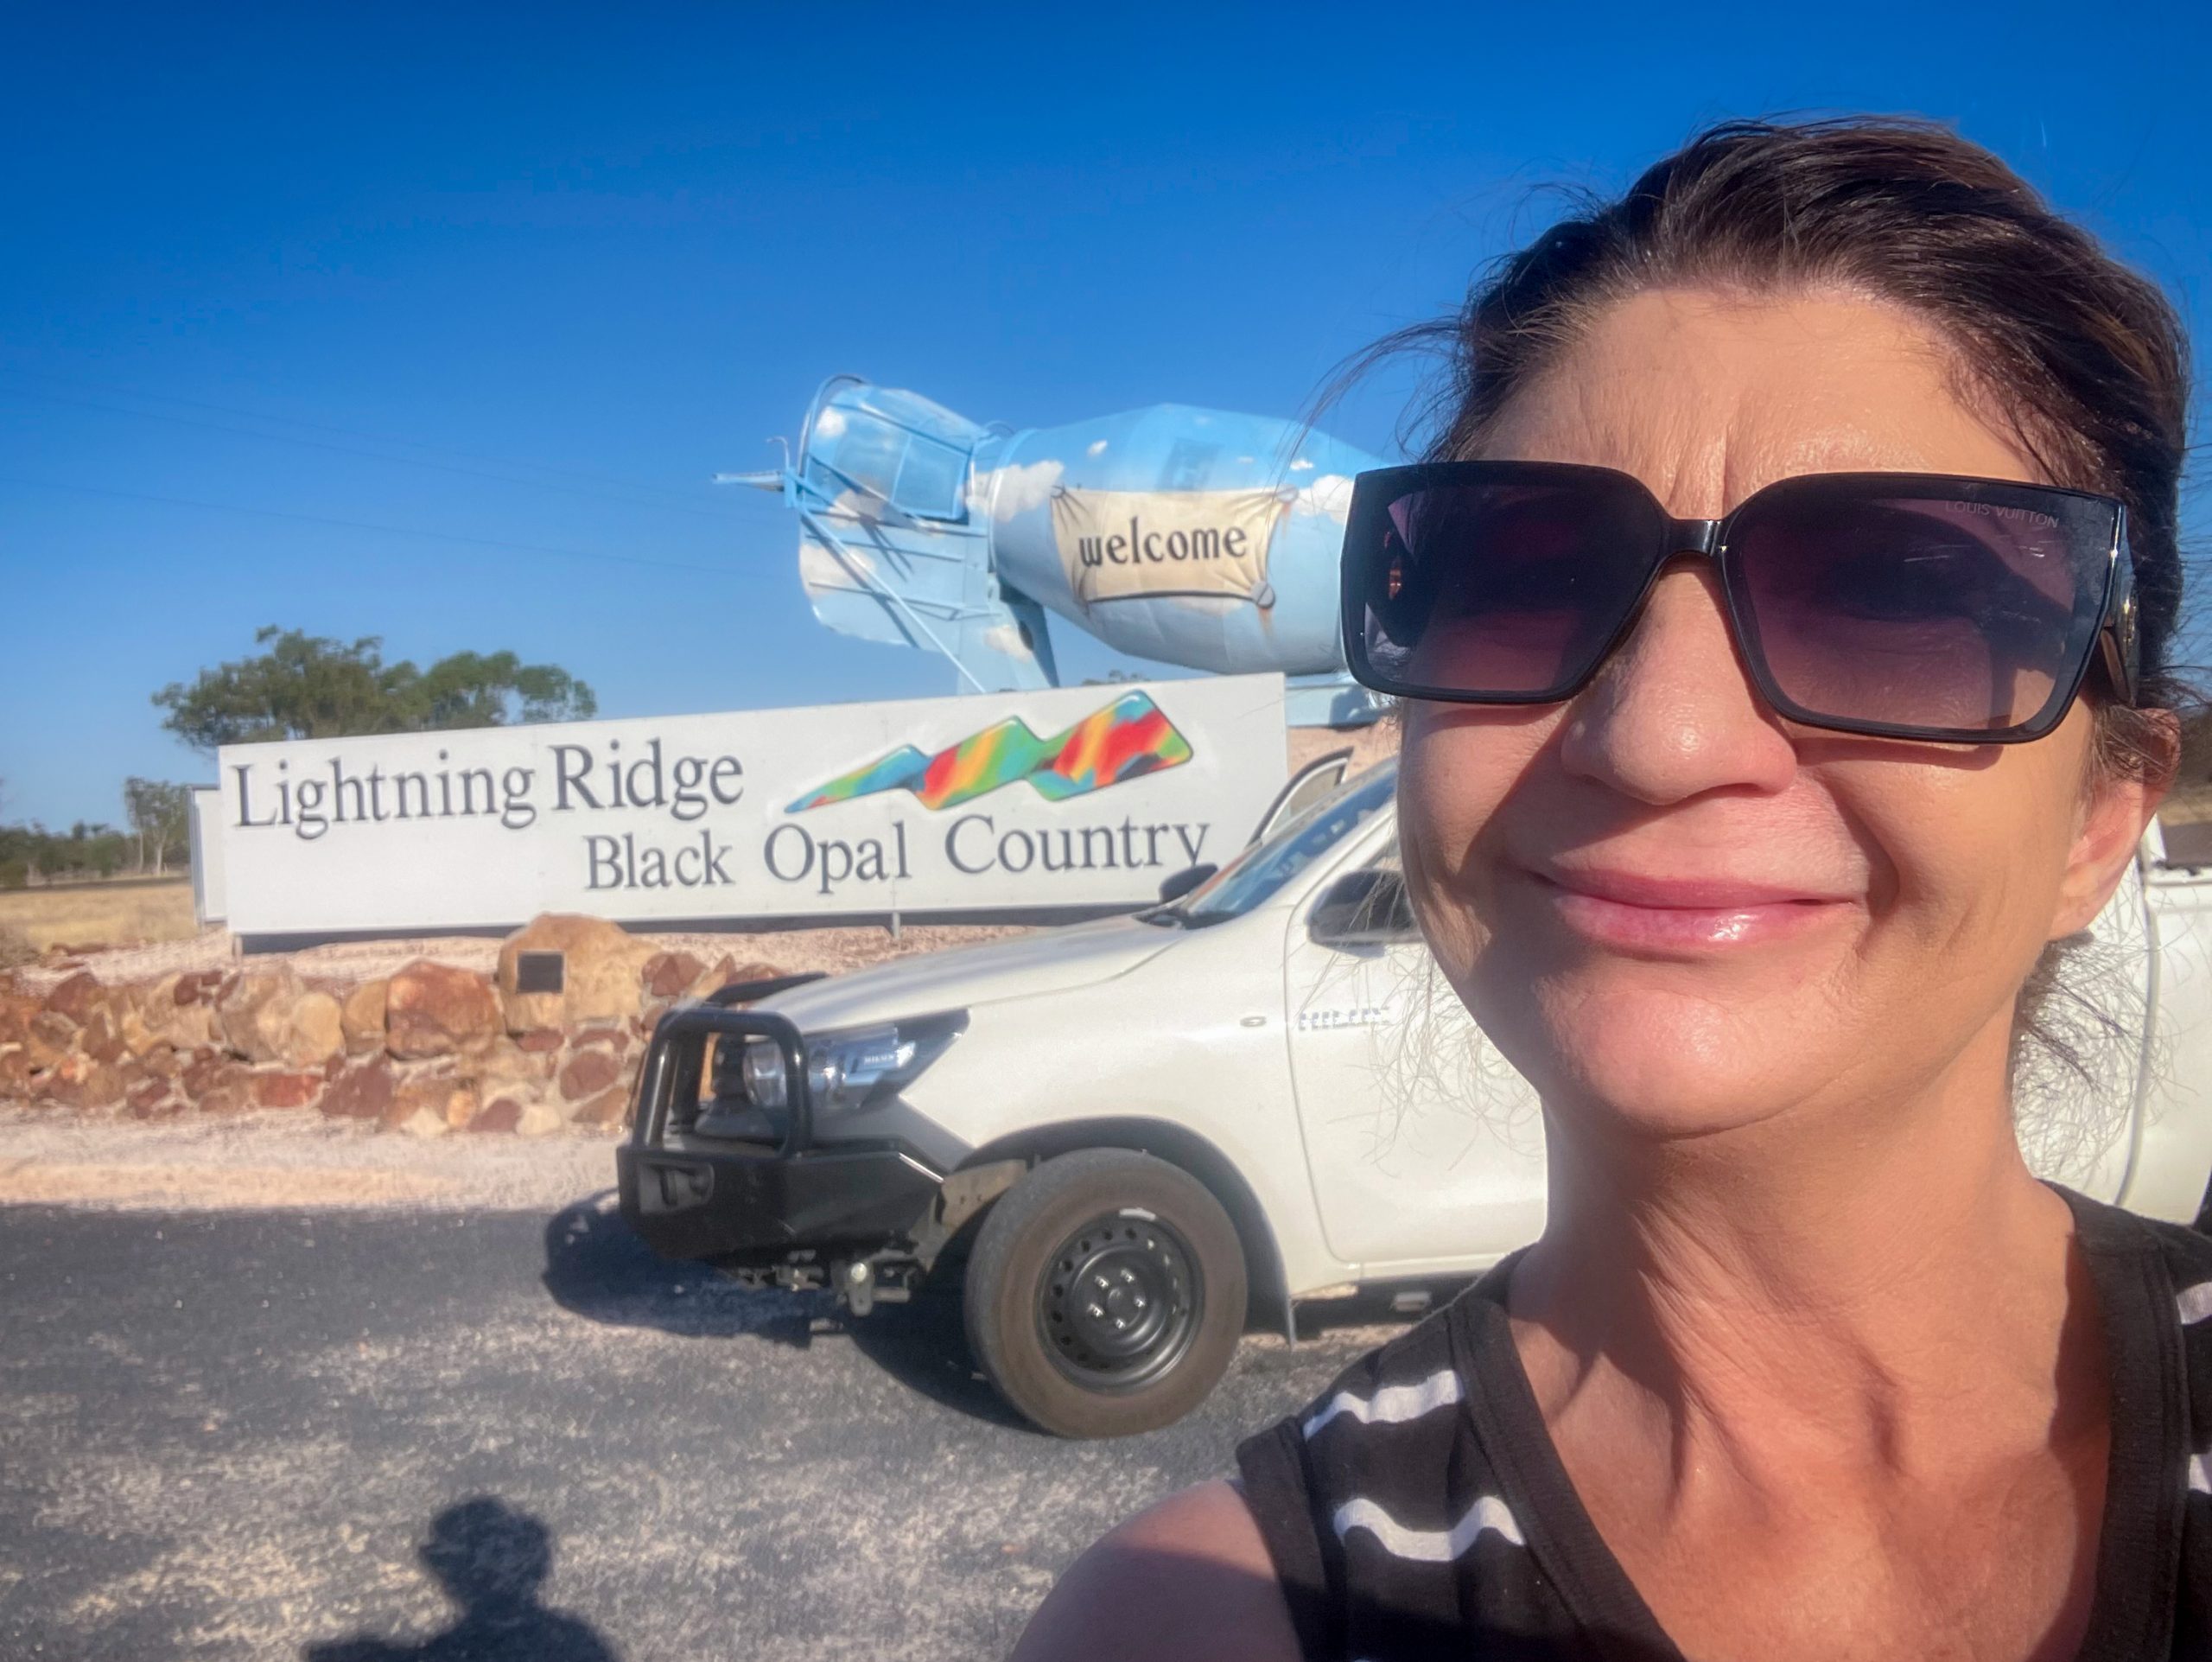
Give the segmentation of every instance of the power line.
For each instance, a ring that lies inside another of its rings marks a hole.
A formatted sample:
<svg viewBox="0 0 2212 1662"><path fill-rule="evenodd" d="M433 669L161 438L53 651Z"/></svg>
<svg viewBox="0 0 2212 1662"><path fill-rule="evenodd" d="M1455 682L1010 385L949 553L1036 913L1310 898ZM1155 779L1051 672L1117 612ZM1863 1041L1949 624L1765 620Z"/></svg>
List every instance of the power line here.
<svg viewBox="0 0 2212 1662"><path fill-rule="evenodd" d="M543 480L521 479L450 463L382 452L289 434L260 432L248 428L151 411L143 411L54 394L0 387L0 397L8 397L233 435L265 442L289 444L534 489L593 498L637 508L683 513L728 525L729 517L702 507L677 502L646 500L582 486L560 484Z"/></svg>
<svg viewBox="0 0 2212 1662"><path fill-rule="evenodd" d="M203 411L279 426L292 427L381 444L393 444L457 460L545 473L634 490L674 495L674 487L564 465L493 455L424 443L419 440L376 433L220 404L72 379L12 366L5 372L14 377L69 389Z"/></svg>
<svg viewBox="0 0 2212 1662"><path fill-rule="evenodd" d="M0 484L211 512L238 514L482 547L503 551L689 572L726 577L734 575L733 570L642 557L620 555L485 538L419 528L394 526L341 518L234 504L184 499L112 487L100 487L0 474Z"/></svg>

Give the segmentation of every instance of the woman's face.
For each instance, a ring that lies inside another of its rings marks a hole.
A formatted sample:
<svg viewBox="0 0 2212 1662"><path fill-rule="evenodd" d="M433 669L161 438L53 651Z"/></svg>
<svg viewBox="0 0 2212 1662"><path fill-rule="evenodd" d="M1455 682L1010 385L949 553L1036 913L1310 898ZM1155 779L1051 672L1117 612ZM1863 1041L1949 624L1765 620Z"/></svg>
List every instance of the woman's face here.
<svg viewBox="0 0 2212 1662"><path fill-rule="evenodd" d="M1951 1092L2001 1095L2014 1000L2045 942L2087 927L2120 878L2153 800L2089 767L2092 716L2080 703L2049 738L2015 746L1940 745L1847 736L1790 725L1759 701L1732 646L1709 564L1686 559L1662 573L1632 632L1583 693L1562 705L1514 710L1413 703L1407 710L1399 795L1406 865L1421 921L1441 966L1484 1028L1559 1115L1675 1136L1720 1130L1823 1104L1907 1103ZM1632 297L1596 317L1578 344L1502 411L1485 456L1598 464L1635 474L1677 516L1715 518L1771 481L1803 473L1870 469L2038 479L2023 452L1958 395L1942 344L1907 313L1843 295L1759 299L1673 290Z"/></svg>

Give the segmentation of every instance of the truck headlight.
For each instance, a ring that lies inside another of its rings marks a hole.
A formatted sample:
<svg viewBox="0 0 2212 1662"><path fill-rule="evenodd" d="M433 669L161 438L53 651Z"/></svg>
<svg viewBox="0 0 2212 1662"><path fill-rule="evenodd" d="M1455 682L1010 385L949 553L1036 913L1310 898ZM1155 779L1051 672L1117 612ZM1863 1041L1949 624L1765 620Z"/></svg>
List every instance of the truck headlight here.
<svg viewBox="0 0 2212 1662"><path fill-rule="evenodd" d="M742 1054L741 1075L746 1098L761 1108L780 1108L785 1105L786 1086L785 1066L780 1048L773 1041L761 1036L747 1040Z"/></svg>
<svg viewBox="0 0 2212 1662"><path fill-rule="evenodd" d="M893 1096L908 1086L942 1054L968 1023L966 1011L955 1011L808 1036L804 1044L810 1105L820 1114L858 1109ZM741 1063L747 1097L759 1107L773 1110L786 1106L786 1084L783 1055L773 1040L755 1037L747 1043Z"/></svg>

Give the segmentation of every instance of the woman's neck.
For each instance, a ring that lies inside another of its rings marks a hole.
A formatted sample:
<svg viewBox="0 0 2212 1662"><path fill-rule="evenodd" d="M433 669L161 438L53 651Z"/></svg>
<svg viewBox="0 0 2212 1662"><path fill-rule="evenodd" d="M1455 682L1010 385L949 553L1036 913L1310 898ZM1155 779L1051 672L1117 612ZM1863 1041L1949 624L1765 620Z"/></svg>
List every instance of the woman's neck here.
<svg viewBox="0 0 2212 1662"><path fill-rule="evenodd" d="M1553 1121L1551 1213L1544 1236L1516 1270L1510 1302L1519 1347L1548 1417L1592 1410L1667 1439L1678 1465L1721 1457L1749 1477L1826 1457L1924 1473L1971 1404L2031 1416L2057 1386L2069 1307L2070 1215L2062 1200L2031 1177L2017 1149L2000 1079L1942 1081L1919 1101L1798 1115L1690 1139L1644 1140Z"/></svg>

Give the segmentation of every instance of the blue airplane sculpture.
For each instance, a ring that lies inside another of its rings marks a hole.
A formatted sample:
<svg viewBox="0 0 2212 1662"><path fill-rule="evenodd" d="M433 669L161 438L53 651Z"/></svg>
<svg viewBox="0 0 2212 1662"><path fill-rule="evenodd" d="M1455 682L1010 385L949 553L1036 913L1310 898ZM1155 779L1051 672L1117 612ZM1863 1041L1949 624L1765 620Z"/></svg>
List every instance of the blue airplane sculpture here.
<svg viewBox="0 0 2212 1662"><path fill-rule="evenodd" d="M779 493L799 519L799 575L819 621L846 634L943 653L968 691L1026 690L1058 685L1048 614L1133 656L1205 672L1283 672L1294 725L1352 725L1374 719L1376 706L1346 675L1338 628L1337 572L1352 475L1380 461L1318 431L1285 420L1166 404L1046 430L976 423L917 394L839 375L824 383L809 409L796 454L780 469L721 477Z"/></svg>

